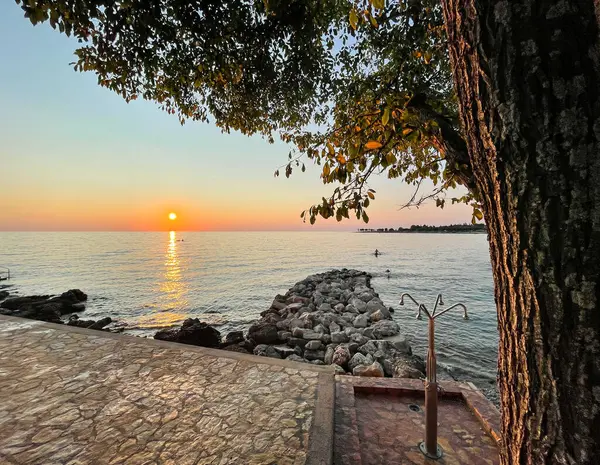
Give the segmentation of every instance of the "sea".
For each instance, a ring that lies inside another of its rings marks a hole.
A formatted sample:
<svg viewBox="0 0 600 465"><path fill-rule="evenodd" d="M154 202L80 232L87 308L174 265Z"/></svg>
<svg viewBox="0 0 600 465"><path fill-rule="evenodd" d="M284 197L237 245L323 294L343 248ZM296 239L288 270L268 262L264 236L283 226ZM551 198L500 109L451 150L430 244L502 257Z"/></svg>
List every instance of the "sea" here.
<svg viewBox="0 0 600 465"><path fill-rule="evenodd" d="M17 295L58 294L75 287L83 290L89 297L84 316L95 319L109 315L127 333L150 338L157 330L181 324L185 318L196 317L215 326L224 334L229 331L248 328L271 303L276 294L283 294L297 282L312 274L339 268L350 268L366 271L373 276L371 283L385 304L394 308L393 316L418 355L425 357L427 348L427 321L416 319L417 306L407 298L403 306L399 305L400 295L407 293L431 310L438 294L442 294L445 307L461 302L468 308L469 320L464 320L460 309L446 313L436 321L436 351L439 364L458 380L472 381L490 398L495 399L498 335L492 275L486 234L314 232L172 232L0 232L0 266L11 268L11 280L1 282L11 286L8 290ZM374 256L375 248L382 253Z"/></svg>

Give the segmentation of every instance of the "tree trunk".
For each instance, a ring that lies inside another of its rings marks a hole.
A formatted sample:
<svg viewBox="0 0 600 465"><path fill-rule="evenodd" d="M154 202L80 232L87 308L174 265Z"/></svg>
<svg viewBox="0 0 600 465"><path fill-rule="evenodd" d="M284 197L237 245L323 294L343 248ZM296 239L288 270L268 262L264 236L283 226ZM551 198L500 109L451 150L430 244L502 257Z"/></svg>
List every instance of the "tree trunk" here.
<svg viewBox="0 0 600 465"><path fill-rule="evenodd" d="M600 75L598 16L594 0L442 0L463 130L478 191L482 198L489 239L499 326L499 384L502 408L502 436L501 460L504 465L529 464L566 464L589 465L600 463L600 310L597 305L600 294Z"/></svg>

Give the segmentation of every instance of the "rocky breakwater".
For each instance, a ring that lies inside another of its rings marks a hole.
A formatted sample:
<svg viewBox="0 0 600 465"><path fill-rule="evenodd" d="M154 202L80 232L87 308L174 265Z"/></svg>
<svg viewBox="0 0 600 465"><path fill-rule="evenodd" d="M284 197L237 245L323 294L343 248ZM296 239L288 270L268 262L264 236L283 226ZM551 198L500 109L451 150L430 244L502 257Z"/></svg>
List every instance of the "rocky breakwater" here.
<svg viewBox="0 0 600 465"><path fill-rule="evenodd" d="M10 297L6 290L0 296L0 314L25 318L92 329L102 329L112 322L111 317L106 317L99 320L86 320L80 319L77 313L85 310L85 302L88 297L85 293L78 289L72 289L57 296L41 295Z"/></svg>
<svg viewBox="0 0 600 465"><path fill-rule="evenodd" d="M321 365L326 364L333 365L338 373L366 376L423 378L424 367L423 360L414 355L406 339L399 335L400 328L391 315L392 309L385 306L370 284L371 276L362 271L342 269L310 276L294 285L286 294L276 296L269 309L261 313L262 318L250 327L245 338L241 332L230 333L220 347L241 352L251 352L258 355Z"/></svg>

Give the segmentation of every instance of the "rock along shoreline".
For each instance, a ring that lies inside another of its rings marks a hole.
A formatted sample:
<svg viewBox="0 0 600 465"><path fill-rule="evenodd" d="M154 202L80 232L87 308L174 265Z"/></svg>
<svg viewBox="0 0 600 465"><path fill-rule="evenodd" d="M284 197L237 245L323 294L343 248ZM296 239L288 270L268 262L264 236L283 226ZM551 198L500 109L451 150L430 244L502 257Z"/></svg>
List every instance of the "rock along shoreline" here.
<svg viewBox="0 0 600 465"><path fill-rule="evenodd" d="M364 376L423 378L425 369L423 360L412 353L411 345L400 334L400 327L392 318L393 309L386 307L370 284L371 274L357 270L341 269L309 276L296 284L284 295L277 295L269 308L261 313L261 318L249 327L248 332L237 331L231 332L222 340L219 331L197 319L187 319L181 328L161 330L153 337L157 339L211 347L269 357L319 365L333 365L337 373Z"/></svg>
<svg viewBox="0 0 600 465"><path fill-rule="evenodd" d="M341 269L309 276L296 284L284 295L277 295L269 308L261 313L261 318L251 325L247 331L232 331L223 338L217 329L196 318L185 320L182 326L159 331L154 335L156 339L214 348L319 365L333 365L337 373L361 376L423 378L425 369L423 359L411 353L411 346L400 333L400 328L392 318L393 309L385 306L371 285L371 274L357 270ZM102 330L112 322L110 317L95 321L79 319L77 313L85 309L86 294L76 288L57 296L9 297L6 291L0 294L0 314L9 315L93 329Z"/></svg>

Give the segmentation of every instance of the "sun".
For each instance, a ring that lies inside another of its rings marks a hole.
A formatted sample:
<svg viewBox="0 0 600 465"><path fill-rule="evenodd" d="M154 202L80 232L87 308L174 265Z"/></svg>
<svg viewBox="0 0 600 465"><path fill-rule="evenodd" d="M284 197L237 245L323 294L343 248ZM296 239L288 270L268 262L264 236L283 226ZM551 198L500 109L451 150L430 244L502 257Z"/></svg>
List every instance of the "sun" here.
<svg viewBox="0 0 600 465"><path fill-rule="evenodd" d="M169 212L168 218L172 221L176 220L177 219L177 215L173 212L171 212L170 214Z"/></svg>

